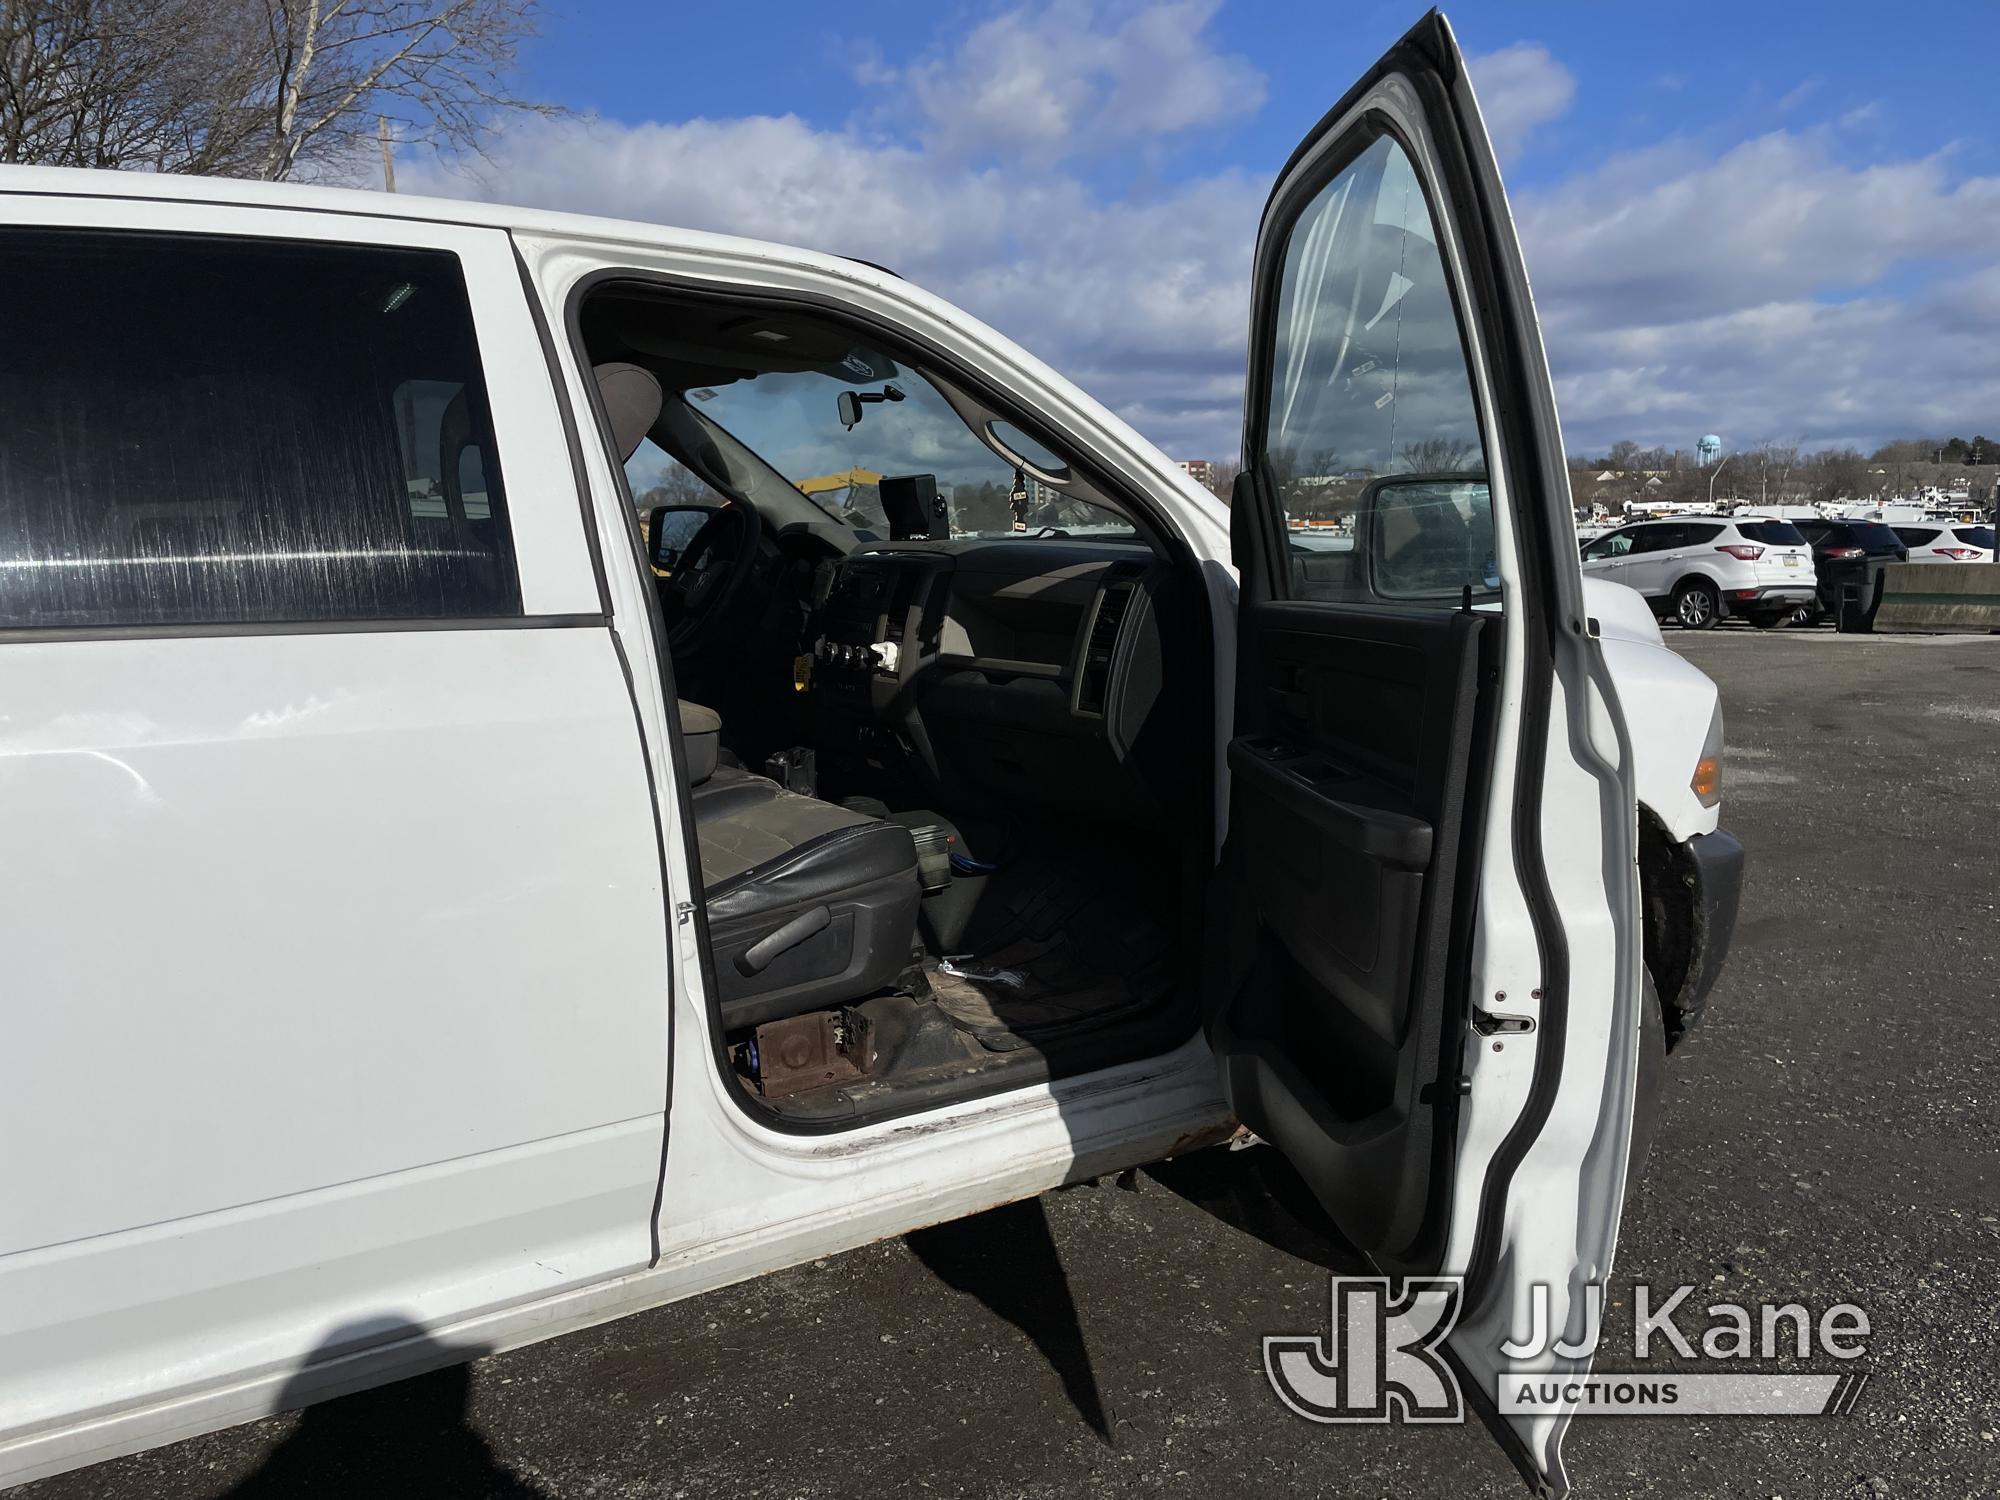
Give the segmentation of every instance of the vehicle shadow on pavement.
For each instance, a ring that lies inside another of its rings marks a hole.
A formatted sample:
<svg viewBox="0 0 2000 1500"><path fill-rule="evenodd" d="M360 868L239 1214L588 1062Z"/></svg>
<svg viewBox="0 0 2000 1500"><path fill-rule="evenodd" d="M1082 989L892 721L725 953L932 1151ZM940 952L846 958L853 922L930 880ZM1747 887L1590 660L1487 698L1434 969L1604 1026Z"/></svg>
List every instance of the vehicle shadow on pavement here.
<svg viewBox="0 0 2000 1500"><path fill-rule="evenodd" d="M918 1260L950 1288L972 1296L1027 1335L1061 1380L1066 1395L1085 1422L1107 1443L1112 1443L1109 1415L1091 1361L1071 1289L1040 1200L1031 1199L907 1234L904 1241Z"/></svg>
<svg viewBox="0 0 2000 1500"><path fill-rule="evenodd" d="M305 1407L294 1429L253 1472L225 1493L232 1500L276 1500L280 1497L408 1494L432 1497L498 1497L502 1500L549 1500L544 1491L520 1479L497 1460L485 1439L469 1422L470 1360L480 1351L452 1350L432 1343L418 1326L375 1322L335 1330L306 1362L309 1371L339 1350L352 1350L358 1342L413 1341L449 1364L432 1372ZM324 1375L294 1377L279 1398L279 1410L297 1408L324 1384Z"/></svg>
<svg viewBox="0 0 2000 1500"><path fill-rule="evenodd" d="M1364 1256L1347 1241L1289 1162L1275 1149L1260 1146L1244 1150L1207 1149L1144 1168L1149 1179L1233 1228L1287 1254L1340 1274L1371 1274Z"/></svg>

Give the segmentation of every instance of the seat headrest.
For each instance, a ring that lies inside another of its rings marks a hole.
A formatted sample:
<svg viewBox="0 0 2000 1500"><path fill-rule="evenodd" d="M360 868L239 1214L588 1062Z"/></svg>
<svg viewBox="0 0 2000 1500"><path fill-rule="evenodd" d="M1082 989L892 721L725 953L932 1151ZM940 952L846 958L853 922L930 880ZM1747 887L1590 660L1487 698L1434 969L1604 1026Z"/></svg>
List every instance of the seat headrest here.
<svg viewBox="0 0 2000 1500"><path fill-rule="evenodd" d="M643 367L627 362L606 362L593 368L621 462L627 461L658 420L664 405L664 396L659 380Z"/></svg>

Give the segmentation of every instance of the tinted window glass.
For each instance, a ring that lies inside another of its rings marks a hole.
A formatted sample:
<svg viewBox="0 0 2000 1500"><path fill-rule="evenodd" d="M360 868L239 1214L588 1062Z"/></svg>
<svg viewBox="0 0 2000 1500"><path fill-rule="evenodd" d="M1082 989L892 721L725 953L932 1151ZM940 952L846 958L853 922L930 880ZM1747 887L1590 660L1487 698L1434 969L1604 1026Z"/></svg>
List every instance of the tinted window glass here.
<svg viewBox="0 0 2000 1500"><path fill-rule="evenodd" d="M1588 544L1581 555L1587 560L1600 560L1621 557L1633 550L1634 533L1630 531L1620 531L1608 534Z"/></svg>
<svg viewBox="0 0 2000 1500"><path fill-rule="evenodd" d="M1871 553L1892 552L1902 548L1903 544L1888 527L1878 522L1852 522L1843 527L1854 540L1854 544Z"/></svg>
<svg viewBox="0 0 2000 1500"><path fill-rule="evenodd" d="M1721 535L1724 528L1719 524L1705 523L1688 525L1685 529L1685 538L1684 545L1693 545L1712 541Z"/></svg>
<svg viewBox="0 0 2000 1500"><path fill-rule="evenodd" d="M1386 136L1370 144L1321 189L1289 230L1271 337L1272 381L1258 445L1260 476L1295 528L1314 521L1356 538L1345 565L1307 565L1296 547L1290 584L1296 596L1319 598L1458 602L1467 586L1482 595L1497 589L1486 464L1470 378L1432 218L1418 178L1400 147Z"/></svg>
<svg viewBox="0 0 2000 1500"><path fill-rule="evenodd" d="M1890 528L1901 542L1909 546L1917 546L1929 543L1940 534L1941 528L1914 526L1898 526Z"/></svg>
<svg viewBox="0 0 2000 1500"><path fill-rule="evenodd" d="M1803 545L1806 539L1799 530L1788 522L1780 520L1736 522L1738 532L1745 540L1774 546Z"/></svg>
<svg viewBox="0 0 2000 1500"><path fill-rule="evenodd" d="M1633 554L1662 552L1683 544L1686 532L1686 527L1673 524L1659 524L1640 527L1635 535Z"/></svg>
<svg viewBox="0 0 2000 1500"><path fill-rule="evenodd" d="M519 615L521 606L470 309L457 257L440 252L201 237L12 229L0 231L0 271L10 302L0 370L0 623L11 627L239 623Z"/></svg>
<svg viewBox="0 0 2000 1500"><path fill-rule="evenodd" d="M1996 544L1996 530L1990 526L1965 526L1952 528L1954 537L1960 542L1993 550Z"/></svg>

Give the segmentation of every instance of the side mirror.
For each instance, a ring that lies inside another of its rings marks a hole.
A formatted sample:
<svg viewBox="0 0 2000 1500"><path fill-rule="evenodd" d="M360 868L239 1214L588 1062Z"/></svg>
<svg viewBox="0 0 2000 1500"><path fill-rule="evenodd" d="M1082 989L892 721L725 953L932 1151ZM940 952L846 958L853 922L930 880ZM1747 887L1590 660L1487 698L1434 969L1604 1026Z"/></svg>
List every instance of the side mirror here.
<svg viewBox="0 0 2000 1500"><path fill-rule="evenodd" d="M670 574L677 565L687 546L715 512L711 506L658 506L649 511L645 525L649 561L656 572L663 575Z"/></svg>
<svg viewBox="0 0 2000 1500"><path fill-rule="evenodd" d="M1459 600L1470 594L1491 594L1499 587L1490 490L1484 476L1457 474L1433 475L1392 475L1372 481L1362 492L1356 518L1356 548L1366 560L1368 590L1374 597L1393 599Z"/></svg>

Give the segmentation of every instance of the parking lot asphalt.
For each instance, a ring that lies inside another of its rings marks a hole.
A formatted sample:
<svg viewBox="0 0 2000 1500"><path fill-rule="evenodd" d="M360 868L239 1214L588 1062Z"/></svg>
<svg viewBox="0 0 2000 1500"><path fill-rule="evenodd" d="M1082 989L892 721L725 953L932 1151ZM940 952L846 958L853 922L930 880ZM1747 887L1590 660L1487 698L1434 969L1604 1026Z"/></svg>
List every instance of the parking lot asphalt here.
<svg viewBox="0 0 2000 1500"><path fill-rule="evenodd" d="M1067 1189L525 1350L24 1487L23 1499L306 1494L841 1497L1138 1494L1514 1497L1522 1484L1481 1428L1313 1428L1283 1410L1260 1374L1260 1336L1324 1329L1327 1270L1357 1267L1272 1151L1207 1152L1130 1176ZM2000 1091L1994 1083L2000 976L2000 639L1860 638L1729 626L1668 641L1721 683L1729 734L1723 814L1751 859L1736 945L1704 1026L1671 1061L1664 1117L1648 1170L1627 1202L1616 1285L1695 1283L1699 1301L1858 1302L1872 1319L1867 1388L1846 1419L1580 1418L1567 1447L1582 1496L1960 1496L2000 1492Z"/></svg>

